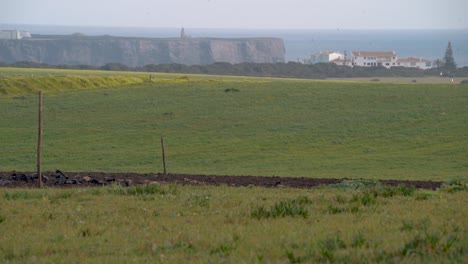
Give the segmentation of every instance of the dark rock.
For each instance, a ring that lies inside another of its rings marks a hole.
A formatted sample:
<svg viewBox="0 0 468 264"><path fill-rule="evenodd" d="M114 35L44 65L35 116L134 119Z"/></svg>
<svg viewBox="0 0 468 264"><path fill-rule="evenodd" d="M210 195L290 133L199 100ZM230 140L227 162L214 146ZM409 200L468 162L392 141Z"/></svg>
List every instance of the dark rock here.
<svg viewBox="0 0 468 264"><path fill-rule="evenodd" d="M4 179L0 179L0 186L6 186L12 183L12 181Z"/></svg>
<svg viewBox="0 0 468 264"><path fill-rule="evenodd" d="M90 183L100 185L104 185L104 182L99 180L93 179L90 181Z"/></svg>
<svg viewBox="0 0 468 264"><path fill-rule="evenodd" d="M121 182L122 187L123 186L128 187L133 185L133 181L129 179L127 179Z"/></svg>

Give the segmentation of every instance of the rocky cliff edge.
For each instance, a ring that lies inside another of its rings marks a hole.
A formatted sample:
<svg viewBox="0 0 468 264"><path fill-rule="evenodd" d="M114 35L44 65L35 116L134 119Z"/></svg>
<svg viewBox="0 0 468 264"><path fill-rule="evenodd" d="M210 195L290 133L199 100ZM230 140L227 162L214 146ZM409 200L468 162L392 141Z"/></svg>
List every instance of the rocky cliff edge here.
<svg viewBox="0 0 468 264"><path fill-rule="evenodd" d="M14 40L0 40L0 62L12 63L19 61L29 61L56 65L60 64L71 65L86 65L101 66L108 63L120 63L128 66L135 67L151 64L170 64L175 63L189 65L204 65L219 62L226 62L234 64L246 62L259 63L270 63L285 62L285 49L283 40L278 38L253 38L231 39L209 38L179 38L165 39L131 38L104 36L95 37L77 36L49 36L33 35L32 39Z"/></svg>

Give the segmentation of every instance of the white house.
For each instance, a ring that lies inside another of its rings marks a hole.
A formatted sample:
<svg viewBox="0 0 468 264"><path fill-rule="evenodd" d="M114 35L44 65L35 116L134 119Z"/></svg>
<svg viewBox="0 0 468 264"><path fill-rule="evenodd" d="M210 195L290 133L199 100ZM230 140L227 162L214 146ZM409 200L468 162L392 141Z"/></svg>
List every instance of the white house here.
<svg viewBox="0 0 468 264"><path fill-rule="evenodd" d="M397 66L397 59L395 51L353 51L352 54L353 66L369 67L373 67L382 66L388 68L393 66Z"/></svg>
<svg viewBox="0 0 468 264"><path fill-rule="evenodd" d="M338 65L343 65L347 66L352 67L353 65L352 61L348 59L344 60L345 59L337 58L339 59L335 59L329 62L334 63Z"/></svg>
<svg viewBox="0 0 468 264"><path fill-rule="evenodd" d="M410 58L398 58L397 60L397 64L396 66L406 67L419 68L424 70L429 69L433 67L432 62L433 61L421 58L408 57Z"/></svg>
<svg viewBox="0 0 468 264"><path fill-rule="evenodd" d="M23 38L30 38L31 36L31 35L28 31L10 30L1 30L0 33L0 39L15 40L19 40Z"/></svg>
<svg viewBox="0 0 468 264"><path fill-rule="evenodd" d="M344 55L340 53L331 51L325 51L312 55L311 57L311 61L313 64L318 63L327 63L337 59L344 59Z"/></svg>

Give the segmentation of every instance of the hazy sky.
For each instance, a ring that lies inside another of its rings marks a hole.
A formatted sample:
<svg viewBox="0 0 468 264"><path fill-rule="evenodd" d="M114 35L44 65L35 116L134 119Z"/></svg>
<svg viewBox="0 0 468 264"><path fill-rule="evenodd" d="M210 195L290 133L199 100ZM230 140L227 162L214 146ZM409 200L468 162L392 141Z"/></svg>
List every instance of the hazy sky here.
<svg viewBox="0 0 468 264"><path fill-rule="evenodd" d="M103 26L151 27L222 28L282 29L389 29L468 28L468 0L0 0L0 23L7 24L25 24Z"/></svg>

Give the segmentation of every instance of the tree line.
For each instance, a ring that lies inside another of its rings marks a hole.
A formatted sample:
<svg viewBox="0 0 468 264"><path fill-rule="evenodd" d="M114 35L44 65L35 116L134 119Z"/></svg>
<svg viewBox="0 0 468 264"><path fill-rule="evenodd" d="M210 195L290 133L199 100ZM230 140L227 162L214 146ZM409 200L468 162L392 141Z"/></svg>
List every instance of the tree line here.
<svg viewBox="0 0 468 264"><path fill-rule="evenodd" d="M424 70L415 68L395 67L388 69L384 67L351 67L339 65L332 63L305 64L293 62L283 63L246 63L234 64L219 62L208 65L190 65L175 64L147 65L140 67L131 67L117 63L109 63L102 66L80 65L52 65L41 63L23 61L9 64L0 62L0 67L37 68L68 69L122 71L162 72L167 73L200 74L219 75L232 75L245 76L268 77L320 79L331 78L376 77L416 77L433 76L462 77L468 77L468 67L458 68L448 68L443 65L430 69Z"/></svg>
<svg viewBox="0 0 468 264"><path fill-rule="evenodd" d="M122 71L159 72L168 73L198 74L247 76L266 77L299 78L321 79L330 78L379 77L414 77L435 76L458 77L468 77L468 67L457 68L453 55L451 42L448 42L444 58L435 60L435 68L424 70L416 68L398 67L393 67L389 69L382 66L374 67L352 67L337 65L333 63L304 64L295 62L281 63L247 63L233 64L222 62L218 62L208 65L156 64L146 65L142 67L130 67L126 65L118 63L109 63L102 66L82 65L52 65L41 63L22 61L9 64L0 62L0 67L39 68L72 69L95 70Z"/></svg>

